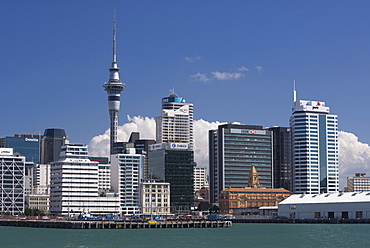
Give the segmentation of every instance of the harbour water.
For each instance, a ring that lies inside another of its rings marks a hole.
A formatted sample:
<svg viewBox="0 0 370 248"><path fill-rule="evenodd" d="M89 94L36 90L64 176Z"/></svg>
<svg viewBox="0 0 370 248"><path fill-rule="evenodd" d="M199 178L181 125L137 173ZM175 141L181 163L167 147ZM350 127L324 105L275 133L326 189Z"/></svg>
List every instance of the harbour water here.
<svg viewBox="0 0 370 248"><path fill-rule="evenodd" d="M85 229L81 230L69 229L37 228L11 227L0 227L0 247L66 247L70 248L75 247L81 248L104 247L211 247L321 247L370 247L370 224L265 224L233 224L233 228L196 228L174 229Z"/></svg>

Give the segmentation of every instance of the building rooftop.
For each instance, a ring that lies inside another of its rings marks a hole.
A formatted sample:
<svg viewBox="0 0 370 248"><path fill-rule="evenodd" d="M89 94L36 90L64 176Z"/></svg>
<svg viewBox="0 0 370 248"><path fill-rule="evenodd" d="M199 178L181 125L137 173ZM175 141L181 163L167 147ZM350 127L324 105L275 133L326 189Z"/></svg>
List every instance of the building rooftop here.
<svg viewBox="0 0 370 248"><path fill-rule="evenodd" d="M357 202L366 202L370 201L370 192L346 192L344 193L338 192L336 193L313 194L295 194L286 199L280 203L278 204L302 204L323 203L334 203Z"/></svg>
<svg viewBox="0 0 370 248"><path fill-rule="evenodd" d="M260 188L230 188L228 189L223 190L220 192L224 192L237 193L235 192L242 193L291 193L291 191L282 188L278 189L274 189Z"/></svg>

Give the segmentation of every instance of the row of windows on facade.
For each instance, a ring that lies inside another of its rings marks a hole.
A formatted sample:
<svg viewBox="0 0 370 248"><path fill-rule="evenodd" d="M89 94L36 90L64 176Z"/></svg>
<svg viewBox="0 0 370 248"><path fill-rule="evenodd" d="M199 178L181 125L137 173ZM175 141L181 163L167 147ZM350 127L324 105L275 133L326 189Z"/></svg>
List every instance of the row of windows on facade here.
<svg viewBox="0 0 370 248"><path fill-rule="evenodd" d="M298 118L309 118L307 117L312 118L318 118L318 115L304 115L306 114L300 115L298 114L293 117ZM327 116L327 119L336 120L337 118L337 116L329 116L331 115Z"/></svg>
<svg viewBox="0 0 370 248"><path fill-rule="evenodd" d="M156 188L150 189L146 189L148 188L144 189L144 192L158 192L159 193L164 192L168 192L168 189L166 188L161 189L163 188L154 189Z"/></svg>
<svg viewBox="0 0 370 248"><path fill-rule="evenodd" d="M167 198L163 198L162 200L162 198L158 198L152 199L150 200L148 197L147 199L146 197L145 202L151 202L149 201L156 202L162 202L163 199L163 202L168 202L168 199Z"/></svg>
<svg viewBox="0 0 370 248"><path fill-rule="evenodd" d="M234 145L236 144L231 145L226 143L224 146L225 148L240 149L245 149L249 147L245 146L246 145L251 145L260 146L256 148L259 149L271 149L270 147L270 143L248 142L243 142L243 144ZM264 148L265 147L267 148Z"/></svg>
<svg viewBox="0 0 370 248"><path fill-rule="evenodd" d="M259 202L255 201L249 202L235 202L233 201L229 203L229 205L231 208L239 206L253 207L262 206L276 206L276 201L271 202L267 201L263 201ZM224 205L226 205L225 203Z"/></svg>

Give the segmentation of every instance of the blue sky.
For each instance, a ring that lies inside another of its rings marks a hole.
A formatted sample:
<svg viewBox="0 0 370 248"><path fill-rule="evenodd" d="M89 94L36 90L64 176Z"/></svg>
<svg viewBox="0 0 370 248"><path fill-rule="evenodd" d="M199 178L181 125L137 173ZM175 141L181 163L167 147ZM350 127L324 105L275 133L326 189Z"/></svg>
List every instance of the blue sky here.
<svg viewBox="0 0 370 248"><path fill-rule="evenodd" d="M339 130L354 133L362 142L370 143L368 106L370 102L369 94L370 62L370 1L236 1L148 1L78 1L17 1L3 0L0 4L0 56L1 111L0 137L10 136L16 133L29 133L55 127L65 129L71 142L88 144L91 138L104 132L109 126L109 117L107 107L107 96L102 86L108 79L108 71L112 57L112 28L113 10L117 9L117 48L121 79L127 85L121 96L120 124L127 122L126 115L135 116L154 117L160 114L161 98L167 96L172 88L189 102L194 103L194 118L210 121L235 122L268 126L288 126L292 103L293 79L297 82L298 99L325 101L331 112L339 115Z"/></svg>

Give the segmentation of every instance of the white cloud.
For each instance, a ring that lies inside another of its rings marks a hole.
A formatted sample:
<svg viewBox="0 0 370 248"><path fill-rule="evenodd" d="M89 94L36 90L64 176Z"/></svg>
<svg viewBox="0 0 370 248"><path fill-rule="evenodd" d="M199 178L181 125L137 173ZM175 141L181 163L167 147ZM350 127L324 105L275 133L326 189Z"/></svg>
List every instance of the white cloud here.
<svg viewBox="0 0 370 248"><path fill-rule="evenodd" d="M198 166L204 166L208 167L208 130L218 129L218 125L225 124L220 122L209 122L201 119L194 121L194 134L195 150L194 152L195 162L197 162ZM128 140L132 132L140 132L140 139L150 139L155 140L155 119L153 118L137 116L133 117L127 116L129 122L123 125L118 127L118 141L128 141ZM109 128L104 134L96 136L92 138L89 144L89 156L109 156Z"/></svg>
<svg viewBox="0 0 370 248"><path fill-rule="evenodd" d="M127 142L132 132L140 132L140 139L150 139L155 140L155 122L154 118L145 117L137 116L133 117L127 116L128 122L123 125L118 127L117 132L117 137L118 141L123 142L121 141ZM110 137L110 132L108 128L104 134L96 136L92 138L89 144L89 152L90 156L109 156L110 150L109 152L110 141L109 143Z"/></svg>
<svg viewBox="0 0 370 248"><path fill-rule="evenodd" d="M198 81L207 82L213 80L236 80L242 77L243 75L242 73L238 72L230 72L232 73L226 72L220 72L216 71L208 74L204 74L197 72L199 73L189 76L192 78Z"/></svg>
<svg viewBox="0 0 370 248"><path fill-rule="evenodd" d="M208 131L217 129L219 125L227 123L215 122L209 122L202 119L199 120L195 120L194 125L194 142L195 144L194 159L198 166L206 167L208 168L209 163L208 156L209 158L208 141Z"/></svg>
<svg viewBox="0 0 370 248"><path fill-rule="evenodd" d="M357 172L361 172L370 173L370 149L369 145L358 141L358 137L351 133L340 131L338 136L339 140L339 164L340 186L341 189L346 186L346 178L352 176ZM200 166L208 167L208 131L217 129L218 126L226 123L216 122L209 122L201 119L194 122L194 130L195 152L194 150L195 162ZM128 122L118 128L118 141L128 141L131 132L140 132L140 138L145 139L155 139L155 119L153 118L137 116L133 117L128 116ZM92 138L89 145L89 152L90 156L109 156L109 130L106 130L104 134L98 135Z"/></svg>
<svg viewBox="0 0 370 248"><path fill-rule="evenodd" d="M240 79L243 75L244 77L245 73L249 71L248 67L242 66L241 67L234 69L231 70L231 72L223 72L215 71L207 73L203 73L197 72L199 73L189 76L195 80L199 81L206 82L213 80L235 80Z"/></svg>
<svg viewBox="0 0 370 248"><path fill-rule="evenodd" d="M193 63L194 62L202 59L202 57L201 56L195 55L196 56L189 57L185 57L184 59L189 62Z"/></svg>
<svg viewBox="0 0 370 248"><path fill-rule="evenodd" d="M205 74L200 73L198 72L197 74L193 75L191 75L191 78L193 78L198 81L206 82L211 80L213 79L209 77Z"/></svg>
<svg viewBox="0 0 370 248"><path fill-rule="evenodd" d="M340 183L340 187L342 188L347 185L346 181L348 177L354 176L355 172L363 172L367 173L370 172L370 148L368 144L362 143L358 141L358 137L351 133L340 131L338 135L339 141L339 167Z"/></svg>
<svg viewBox="0 0 370 248"><path fill-rule="evenodd" d="M249 69L247 67L243 66L240 67L236 70L241 71L249 71Z"/></svg>
<svg viewBox="0 0 370 248"><path fill-rule="evenodd" d="M230 73L224 72L219 72L215 71L217 72L212 72L213 77L218 80L226 80L239 79L242 75L241 73L237 72Z"/></svg>
<svg viewBox="0 0 370 248"><path fill-rule="evenodd" d="M256 68L258 72L261 72L263 70L262 66L261 66L258 65L254 67Z"/></svg>

